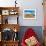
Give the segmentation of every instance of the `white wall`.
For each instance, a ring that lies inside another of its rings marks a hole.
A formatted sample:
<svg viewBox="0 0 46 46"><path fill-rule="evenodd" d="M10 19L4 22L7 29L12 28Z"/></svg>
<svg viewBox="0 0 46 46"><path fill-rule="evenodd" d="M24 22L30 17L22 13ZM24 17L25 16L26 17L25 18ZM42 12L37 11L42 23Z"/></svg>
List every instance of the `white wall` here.
<svg viewBox="0 0 46 46"><path fill-rule="evenodd" d="M4 7L14 6L15 3L13 2L16 0L0 0L0 6L2 7L6 6Z"/></svg>
<svg viewBox="0 0 46 46"><path fill-rule="evenodd" d="M22 26L24 25L24 26L26 25L26 26L43 26L43 6L42 6L42 0L32 0L27 2L26 1L23 1L23 2L22 1L20 2L21 3L21 8L26 9L26 8L33 8L33 9L36 9L36 13L38 14L36 16L37 17L36 20L31 20L31 19L30 20L25 20L23 19L22 14L21 14L20 19L21 21L20 22L21 24L20 25L22 25ZM21 13L23 13L21 12ZM21 10L22 11L22 10Z"/></svg>
<svg viewBox="0 0 46 46"><path fill-rule="evenodd" d="M42 2L44 1L40 0L23 0L25 1L21 0L17 0L18 4L19 8L20 6L20 11L19 24L22 26L43 26L43 9ZM31 8L36 9L37 16L36 14L36 20L30 20L32 19L28 20L24 20L23 17L23 9L28 9L26 8L30 8L33 9ZM10 6L14 6L15 5L14 1L16 0L8 0L10 1L6 0L0 0L0 6L4 7L5 5L5 7Z"/></svg>

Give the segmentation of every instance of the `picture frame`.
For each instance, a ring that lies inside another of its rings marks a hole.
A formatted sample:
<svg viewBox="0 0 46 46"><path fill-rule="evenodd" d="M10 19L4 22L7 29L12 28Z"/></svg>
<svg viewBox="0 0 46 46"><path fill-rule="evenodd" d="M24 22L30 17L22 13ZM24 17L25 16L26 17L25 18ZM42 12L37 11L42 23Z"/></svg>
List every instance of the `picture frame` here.
<svg viewBox="0 0 46 46"><path fill-rule="evenodd" d="M23 19L36 19L36 9L24 9L23 12Z"/></svg>
<svg viewBox="0 0 46 46"><path fill-rule="evenodd" d="M2 15L9 15L9 10L2 10Z"/></svg>

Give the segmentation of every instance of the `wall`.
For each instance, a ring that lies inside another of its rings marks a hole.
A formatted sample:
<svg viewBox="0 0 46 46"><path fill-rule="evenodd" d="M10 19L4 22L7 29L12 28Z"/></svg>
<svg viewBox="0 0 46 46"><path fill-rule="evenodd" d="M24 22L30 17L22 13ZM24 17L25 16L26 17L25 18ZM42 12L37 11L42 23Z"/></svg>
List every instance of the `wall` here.
<svg viewBox="0 0 46 46"><path fill-rule="evenodd" d="M22 16L22 15L21 13L20 19L21 21L20 22L23 27L23 25L26 26L24 25L29 26L43 26L43 11L42 0L32 0L27 2L25 1L24 0L22 4L21 4L23 8L23 9L30 8L34 8L35 9L36 7L36 12L37 16L36 14L36 20L30 20L32 19L28 20L24 20ZM22 11L22 10L21 9L21 11ZM26 23L27 23L27 24L26 25Z"/></svg>
<svg viewBox="0 0 46 46"><path fill-rule="evenodd" d="M43 9L42 2L44 1L40 0L24 0L26 1L21 0L17 0L17 2L18 4L16 5L20 7L20 11L19 24L22 26L43 26ZM29 19L31 20L24 20L23 17L23 9L28 9L26 8L30 8L33 9L31 8L36 9L36 15L37 13L36 18L37 19L33 20ZM9 6L7 7L11 6L15 6L15 5L14 1L16 0L8 0L10 1L6 0L0 0L0 6L4 7L5 5L5 7ZM10 19L9 18L9 20L10 20ZM27 24L26 25L26 23L27 23Z"/></svg>

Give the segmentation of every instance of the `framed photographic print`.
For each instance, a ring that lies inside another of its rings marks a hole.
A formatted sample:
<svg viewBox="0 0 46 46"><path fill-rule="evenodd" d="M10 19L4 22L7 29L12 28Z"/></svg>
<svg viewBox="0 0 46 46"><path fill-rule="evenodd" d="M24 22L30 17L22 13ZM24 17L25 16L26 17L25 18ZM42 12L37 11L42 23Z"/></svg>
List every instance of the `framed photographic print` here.
<svg viewBox="0 0 46 46"><path fill-rule="evenodd" d="M9 15L9 10L2 10L2 15Z"/></svg>
<svg viewBox="0 0 46 46"><path fill-rule="evenodd" d="M36 9L24 9L23 12L23 18L26 19L36 19Z"/></svg>

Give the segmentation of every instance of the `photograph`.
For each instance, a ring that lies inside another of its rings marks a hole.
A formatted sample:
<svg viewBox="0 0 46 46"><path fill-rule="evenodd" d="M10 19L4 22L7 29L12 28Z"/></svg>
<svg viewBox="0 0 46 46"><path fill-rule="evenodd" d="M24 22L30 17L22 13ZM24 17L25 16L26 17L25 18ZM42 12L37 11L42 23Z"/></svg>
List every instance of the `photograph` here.
<svg viewBox="0 0 46 46"><path fill-rule="evenodd" d="M24 9L23 12L23 18L26 19L36 19L36 9Z"/></svg>

